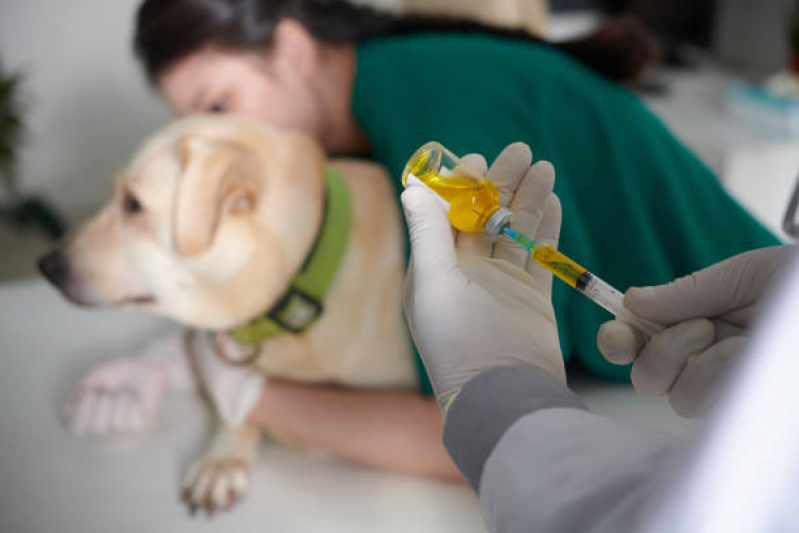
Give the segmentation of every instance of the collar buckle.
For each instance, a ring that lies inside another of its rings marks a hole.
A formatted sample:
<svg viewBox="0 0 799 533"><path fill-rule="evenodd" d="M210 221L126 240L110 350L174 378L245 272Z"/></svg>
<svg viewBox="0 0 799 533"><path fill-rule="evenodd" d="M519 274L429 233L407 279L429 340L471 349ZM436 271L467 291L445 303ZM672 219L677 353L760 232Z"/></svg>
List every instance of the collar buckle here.
<svg viewBox="0 0 799 533"><path fill-rule="evenodd" d="M289 332L297 334L304 332L323 313L323 307L322 302L295 287L291 287L266 316L280 327Z"/></svg>

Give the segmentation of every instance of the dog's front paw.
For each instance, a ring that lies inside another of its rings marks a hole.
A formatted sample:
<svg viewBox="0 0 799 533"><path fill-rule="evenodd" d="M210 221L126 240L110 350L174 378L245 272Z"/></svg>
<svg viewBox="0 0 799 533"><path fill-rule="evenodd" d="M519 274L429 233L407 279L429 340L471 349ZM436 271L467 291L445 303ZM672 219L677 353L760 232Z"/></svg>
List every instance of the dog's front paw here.
<svg viewBox="0 0 799 533"><path fill-rule="evenodd" d="M211 517L217 510L229 510L246 496L249 490L252 464L255 458L260 436L257 429L246 426L238 428L224 427L216 434L209 450L190 469L183 486L182 499L188 504L190 512L194 514L198 509L203 510Z"/></svg>
<svg viewBox="0 0 799 533"><path fill-rule="evenodd" d="M77 435L139 434L154 426L168 379L167 373L161 366L140 358L123 358L96 367L87 374L76 392L65 407L66 420L72 432Z"/></svg>

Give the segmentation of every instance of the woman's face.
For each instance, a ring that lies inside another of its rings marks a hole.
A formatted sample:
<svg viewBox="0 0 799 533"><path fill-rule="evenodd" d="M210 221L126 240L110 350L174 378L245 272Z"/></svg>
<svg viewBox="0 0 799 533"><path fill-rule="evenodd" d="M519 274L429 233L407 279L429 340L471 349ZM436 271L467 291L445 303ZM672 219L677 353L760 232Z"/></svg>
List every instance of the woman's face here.
<svg viewBox="0 0 799 533"><path fill-rule="evenodd" d="M191 54L167 69L158 79L158 85L169 105L180 116L203 113L228 112L252 116L278 128L303 132L318 139L321 135L323 118L320 100L312 89L310 83L289 62L276 60L267 54L224 50L208 47Z"/></svg>

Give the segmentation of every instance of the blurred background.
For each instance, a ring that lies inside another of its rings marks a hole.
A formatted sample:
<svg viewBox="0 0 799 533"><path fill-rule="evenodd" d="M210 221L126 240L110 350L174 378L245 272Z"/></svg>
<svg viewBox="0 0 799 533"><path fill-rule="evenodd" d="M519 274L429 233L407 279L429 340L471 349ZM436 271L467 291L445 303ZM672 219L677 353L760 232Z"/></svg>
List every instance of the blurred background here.
<svg viewBox="0 0 799 533"><path fill-rule="evenodd" d="M18 75L16 108L25 130L21 144L14 152L18 161L15 185L0 190L0 280L33 275L32 261L50 239L90 214L109 193L113 176L144 137L170 118L166 107L147 86L131 53L132 22L138 0L73 0L67 4L56 0L4 0L0 5L0 63L5 80ZM796 106L768 105L734 84L738 81L762 81L789 65L791 54L790 34L795 2L791 0L691 0L359 0L378 7L466 15L497 24L522 27L557 41L587 32L607 16L624 12L636 14L656 33L664 47L664 63L637 88L653 110L712 168L732 193L772 229L779 232L779 218L799 164L797 131L799 116Z"/></svg>
<svg viewBox="0 0 799 533"><path fill-rule="evenodd" d="M166 328L162 322L144 317L77 310L35 279L34 259L56 239L97 209L111 192L113 178L148 134L170 119L170 113L146 83L133 56L131 44L134 14L141 0L1 0L0 9L0 321L0 362L0 419L0 477L11 487L0 493L0 531L45 531L54 524L64 523L60 531L210 531L221 525L235 531L263 531L264 511L268 511L274 531L296 531L295 517L307 517L306 531L324 531L333 515L346 531L372 530L368 524L386 524L384 531L408 531L408 524L429 524L432 531L483 531L476 500L468 489L357 468L337 462L314 463L275 446L266 449L256 475L259 489L234 518L189 522L175 495L181 473L211 424L197 400L183 399L168 408L156 436L143 441L103 443L69 438L58 417L67 390L89 364ZM527 30L556 41L584 35L610 16L630 12L644 21L661 42L663 60L632 88L715 173L726 188L761 221L782 237L781 220L799 169L799 90L790 69L799 67L799 13L794 0L358 0L384 9L447 13ZM638 398L628 386L578 382L572 382L591 409L644 425L674 431L684 431L688 423L673 416L664 402ZM145 471L158 482L145 482L140 475ZM20 410L20 398L29 398L31 404ZM102 498L87 511L83 506Z"/></svg>

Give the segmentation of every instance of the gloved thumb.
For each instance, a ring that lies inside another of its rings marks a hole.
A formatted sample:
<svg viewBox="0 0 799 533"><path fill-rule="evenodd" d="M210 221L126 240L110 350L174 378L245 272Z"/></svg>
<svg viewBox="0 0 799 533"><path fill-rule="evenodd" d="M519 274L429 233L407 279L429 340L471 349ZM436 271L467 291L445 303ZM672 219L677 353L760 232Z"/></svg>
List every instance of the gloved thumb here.
<svg viewBox="0 0 799 533"><path fill-rule="evenodd" d="M421 185L412 185L402 193L401 198L409 231L411 247L415 267L430 267L440 271L445 271L457 267L457 260L452 228L440 201L436 195Z"/></svg>
<svg viewBox="0 0 799 533"><path fill-rule="evenodd" d="M713 317L752 305L759 299L785 257L786 248L780 246L755 250L738 255L667 284L658 286L629 289L625 295L624 306L638 316L662 324L673 324L694 318Z"/></svg>
<svg viewBox="0 0 799 533"><path fill-rule="evenodd" d="M618 320L613 320L603 324L600 328L597 337L597 344L600 351L606 360L614 364L623 365L633 362L646 343L646 338L635 328L625 323Z"/></svg>

